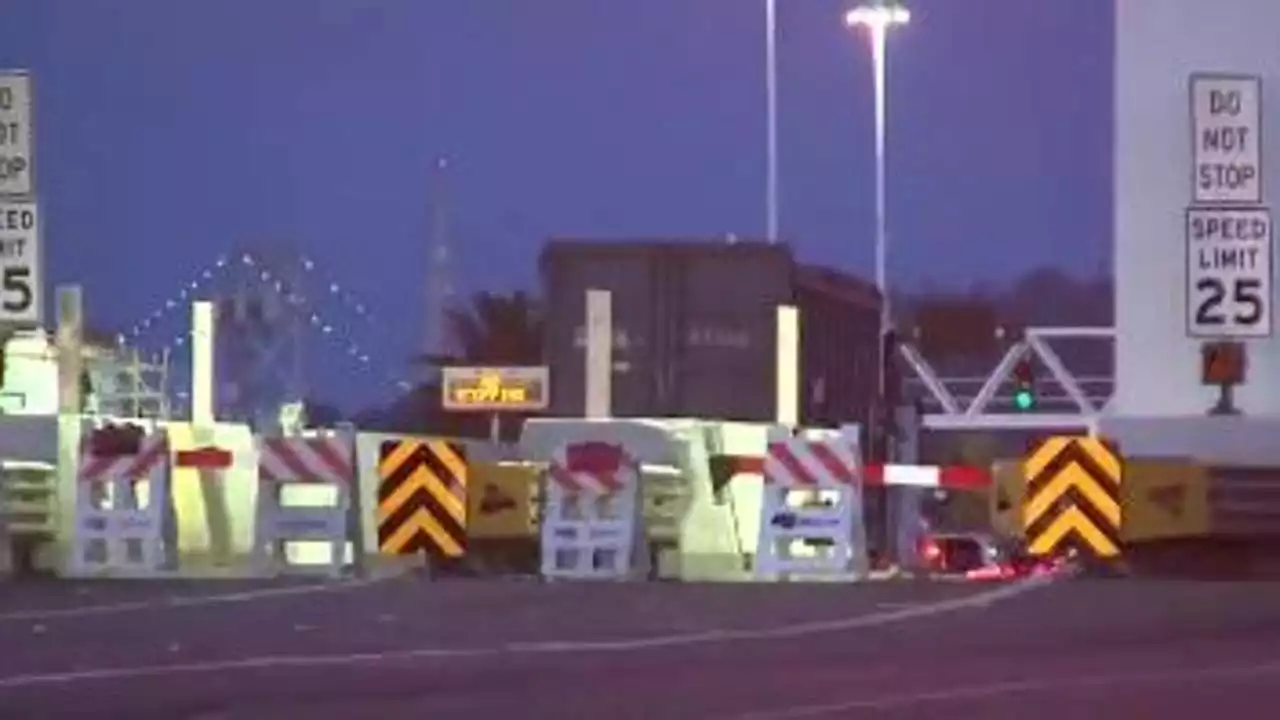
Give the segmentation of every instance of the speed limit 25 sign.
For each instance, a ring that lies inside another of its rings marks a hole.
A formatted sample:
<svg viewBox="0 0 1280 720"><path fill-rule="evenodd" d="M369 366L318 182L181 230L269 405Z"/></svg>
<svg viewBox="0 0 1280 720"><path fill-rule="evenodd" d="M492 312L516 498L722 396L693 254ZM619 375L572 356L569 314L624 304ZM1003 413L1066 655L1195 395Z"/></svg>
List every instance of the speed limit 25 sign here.
<svg viewBox="0 0 1280 720"><path fill-rule="evenodd" d="M28 201L0 201L0 324L34 325L42 322L41 301L43 287L40 262L40 224L37 203Z"/></svg>
<svg viewBox="0 0 1280 720"><path fill-rule="evenodd" d="M1273 232L1270 211L1265 208L1216 208L1194 207L1187 210L1186 221L1187 265L1186 308L1187 335L1193 337L1242 338L1269 337L1272 333L1273 316L1272 255Z"/></svg>

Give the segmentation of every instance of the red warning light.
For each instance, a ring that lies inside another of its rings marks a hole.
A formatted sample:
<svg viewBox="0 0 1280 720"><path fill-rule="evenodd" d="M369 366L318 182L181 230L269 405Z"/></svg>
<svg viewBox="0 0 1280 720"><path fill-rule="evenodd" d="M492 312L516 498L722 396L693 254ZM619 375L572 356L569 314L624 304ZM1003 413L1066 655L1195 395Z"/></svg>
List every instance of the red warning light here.
<svg viewBox="0 0 1280 720"><path fill-rule="evenodd" d="M1034 381L1034 369L1029 358L1023 358L1016 363L1013 369L1012 375L1015 381L1021 385L1031 385Z"/></svg>
<svg viewBox="0 0 1280 720"><path fill-rule="evenodd" d="M1246 377L1247 357L1244 344L1239 342L1222 341L1206 343L1202 346L1202 383L1211 386L1234 385L1243 383Z"/></svg>

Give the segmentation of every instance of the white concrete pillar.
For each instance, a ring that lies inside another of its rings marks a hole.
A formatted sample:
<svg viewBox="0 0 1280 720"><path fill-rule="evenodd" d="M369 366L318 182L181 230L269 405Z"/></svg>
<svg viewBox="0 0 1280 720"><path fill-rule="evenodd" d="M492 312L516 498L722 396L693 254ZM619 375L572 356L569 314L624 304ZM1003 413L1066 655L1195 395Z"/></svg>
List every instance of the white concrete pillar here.
<svg viewBox="0 0 1280 720"><path fill-rule="evenodd" d="M778 306L776 314L776 373L775 377L776 393L776 422L781 425L795 427L799 425L800 345L800 322L798 309L793 306Z"/></svg>
<svg viewBox="0 0 1280 720"><path fill-rule="evenodd" d="M613 334L611 304L611 292L602 290L588 290L586 300L585 418L600 419L611 417L611 398Z"/></svg>
<svg viewBox="0 0 1280 720"><path fill-rule="evenodd" d="M215 342L216 338L216 307L214 303L206 301L196 301L192 305L191 335L190 339L192 352L191 409L191 420L194 425L210 425L216 422Z"/></svg>

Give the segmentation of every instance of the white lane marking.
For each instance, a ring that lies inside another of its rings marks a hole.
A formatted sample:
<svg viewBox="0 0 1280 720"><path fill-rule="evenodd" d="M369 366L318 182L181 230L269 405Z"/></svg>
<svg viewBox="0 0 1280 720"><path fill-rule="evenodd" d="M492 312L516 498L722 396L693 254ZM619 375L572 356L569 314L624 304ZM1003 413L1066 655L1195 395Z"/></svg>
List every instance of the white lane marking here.
<svg viewBox="0 0 1280 720"><path fill-rule="evenodd" d="M926 603L912 602L886 602L877 604L877 607L882 610L889 610L902 609L914 607L918 607Z"/></svg>
<svg viewBox="0 0 1280 720"><path fill-rule="evenodd" d="M845 716L853 710L892 710L928 704L985 700L1013 694L1027 694L1082 689L1110 689L1118 686L1170 684L1219 679L1236 679L1280 675L1280 660L1265 663L1240 666L1225 666L1187 670L1176 670L1020 681L1011 681L980 685L969 685L931 692L875 697L821 705L796 706L772 711L755 712L731 716L726 720L791 720L827 716Z"/></svg>
<svg viewBox="0 0 1280 720"><path fill-rule="evenodd" d="M176 675L217 673L250 669L304 669L317 667L391 663L422 659L548 654L580 654L596 652L633 652L662 647L715 644L740 641L792 638L836 631L845 631L886 625L986 606L1036 590L1053 583L1057 578L1043 577L1012 584L966 597L897 610L832 620L779 626L752 630L717 630L610 640L522 642L476 647L443 647L341 654L260 656L217 661L141 666L111 666L87 670L0 677L0 690L23 688L40 685L72 684L91 681L135 679Z"/></svg>
<svg viewBox="0 0 1280 720"><path fill-rule="evenodd" d="M251 602L273 598L335 592L369 586L394 579L399 576L385 576L292 586L280 588L265 588L227 593L187 596L175 596L89 605L65 608L40 608L0 613L0 623L107 615L156 610Z"/></svg>

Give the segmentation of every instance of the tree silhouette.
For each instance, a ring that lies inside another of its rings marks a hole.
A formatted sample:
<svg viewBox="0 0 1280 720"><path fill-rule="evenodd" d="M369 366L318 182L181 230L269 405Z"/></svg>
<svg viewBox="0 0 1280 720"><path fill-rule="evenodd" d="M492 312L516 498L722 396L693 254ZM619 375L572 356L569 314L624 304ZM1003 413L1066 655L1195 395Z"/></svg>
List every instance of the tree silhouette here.
<svg viewBox="0 0 1280 720"><path fill-rule="evenodd" d="M513 365L536 365L542 362L544 320L538 303L524 291L508 294L485 292L476 293L467 305L446 310L446 322L449 334L459 354L459 360L469 364Z"/></svg>
<svg viewBox="0 0 1280 720"><path fill-rule="evenodd" d="M522 291L507 293L485 291L474 294L468 303L447 309L445 315L446 330L453 352L442 355L428 354L415 357L415 362L434 366L451 365L524 366L542 364L543 334L544 322L540 305L533 297ZM390 431L428 433L454 437L487 437L489 433L489 417L483 413L445 412L441 406L441 388L436 380L418 385L389 407L362 414L358 421L362 426ZM507 414L502 427L504 436L509 440L516 438L525 415Z"/></svg>
<svg viewBox="0 0 1280 720"><path fill-rule="evenodd" d="M305 405L306 418L308 427L319 427L326 428L333 427L346 419L344 413L337 406L314 400L306 400Z"/></svg>

